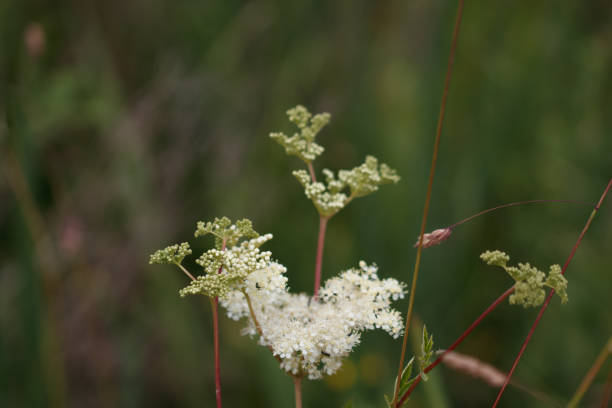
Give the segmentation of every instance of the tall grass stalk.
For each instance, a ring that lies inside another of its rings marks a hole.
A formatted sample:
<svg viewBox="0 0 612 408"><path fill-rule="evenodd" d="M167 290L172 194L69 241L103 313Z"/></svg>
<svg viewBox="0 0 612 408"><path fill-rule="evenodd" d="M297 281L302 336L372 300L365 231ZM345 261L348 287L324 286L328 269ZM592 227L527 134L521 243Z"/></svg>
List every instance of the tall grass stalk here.
<svg viewBox="0 0 612 408"><path fill-rule="evenodd" d="M423 246L423 237L425 232L433 182L436 166L439 146L447 99L450 81L453 67L458 36L463 13L464 0L459 0L451 43L440 109L438 120L433 152L424 207L418 246L409 298L408 310L406 315L405 330L403 338L400 358L398 367L397 378L401 378L402 373L404 366L409 328L410 328L412 314L420 264L421 254ZM396 381L392 405L397 406L400 383L400 381Z"/></svg>

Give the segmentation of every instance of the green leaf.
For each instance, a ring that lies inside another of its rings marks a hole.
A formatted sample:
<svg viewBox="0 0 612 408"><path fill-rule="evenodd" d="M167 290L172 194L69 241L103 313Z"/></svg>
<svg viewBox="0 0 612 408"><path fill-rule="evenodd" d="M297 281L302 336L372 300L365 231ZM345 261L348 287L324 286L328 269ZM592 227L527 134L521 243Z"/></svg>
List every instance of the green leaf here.
<svg viewBox="0 0 612 408"><path fill-rule="evenodd" d="M425 324L423 327L423 331L421 349L421 354L419 357L419 363L420 375L424 381L428 381L428 377L425 370L430 363L433 352L433 335L429 335L427 331Z"/></svg>
<svg viewBox="0 0 612 408"><path fill-rule="evenodd" d="M404 394L412 384L417 377L411 378L412 373L412 369L414 361L414 357L413 356L402 372L401 380L400 381L399 394L400 396Z"/></svg>

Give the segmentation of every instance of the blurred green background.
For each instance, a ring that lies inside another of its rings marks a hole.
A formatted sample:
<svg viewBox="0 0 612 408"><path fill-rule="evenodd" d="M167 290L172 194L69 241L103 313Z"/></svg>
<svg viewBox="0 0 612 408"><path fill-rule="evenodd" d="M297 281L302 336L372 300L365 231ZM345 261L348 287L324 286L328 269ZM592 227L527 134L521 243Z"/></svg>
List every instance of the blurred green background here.
<svg viewBox="0 0 612 408"><path fill-rule="evenodd" d="M211 242L191 239L196 221L221 216L252 218L257 230L276 235L267 247L286 267L294 291L311 291L318 221L314 210L290 172L302 165L267 137L269 131L293 132L284 111L299 103L334 116L318 139L327 149L315 167L352 168L370 153L397 169L403 180L351 205L330 221L323 267L324 279L364 260L378 263L381 274L410 282L415 255L412 245L418 233L456 3L441 1L320 1L8 0L0 5L0 407L213 407L214 399L211 316L207 299L177 297L186 278L172 267L148 266L148 254L170 243L191 240L197 255ZM577 1L508 3L466 2L432 198L428 230L448 225L488 207L512 201L535 199L569 199L596 202L612 174L612 6L605 0ZM477 256L486 249L504 249L515 262L528 261L542 268L565 261L591 209L573 204L539 204L501 210L459 227L448 242L425 251L414 310L434 334L436 348L445 348L512 282L502 271L482 265ZM566 402L612 331L612 199L607 199L568 269L570 303L562 307L555 297L516 372L515 380ZM223 396L226 407L285 407L293 405L293 386L267 351L239 333L242 324L221 318ZM304 406L337 407L352 398L356 407L382 407L382 392L390 393L401 344L380 331L367 333L340 373L325 381L305 382ZM507 371L538 311L505 304L493 313L458 349ZM489 407L497 390L465 374L439 366L410 402L413 407ZM508 389L500 406L544 406L516 388ZM584 406L599 406L607 364L584 399ZM396 305L405 313L407 300Z"/></svg>

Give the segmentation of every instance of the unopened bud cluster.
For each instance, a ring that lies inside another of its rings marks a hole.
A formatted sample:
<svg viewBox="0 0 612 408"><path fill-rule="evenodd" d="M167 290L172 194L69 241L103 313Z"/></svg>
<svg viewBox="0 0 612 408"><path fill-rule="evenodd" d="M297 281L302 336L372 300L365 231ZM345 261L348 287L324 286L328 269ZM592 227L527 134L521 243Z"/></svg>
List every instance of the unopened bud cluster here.
<svg viewBox="0 0 612 408"><path fill-rule="evenodd" d="M156 263L161 264L180 264L186 256L191 254L192 252L188 243L184 242L183 243L171 245L163 249L157 251L151 255L149 263L152 264Z"/></svg>
<svg viewBox="0 0 612 408"><path fill-rule="evenodd" d="M538 306L544 302L546 295L544 287L550 287L560 296L562 304L568 302L567 287L567 280L561 272L561 267L558 265L551 265L548 275L527 263L519 263L518 266L506 266L510 258L506 253L498 250L493 251L487 251L481 254L481 259L489 265L498 266L504 269L515 281L515 290L508 300L512 304L519 304L526 308Z"/></svg>
<svg viewBox="0 0 612 408"><path fill-rule="evenodd" d="M328 123L331 117L329 113L321 113L313 116L305 107L299 105L287 111L288 119L299 128L300 133L296 133L290 137L281 132L270 133L270 137L276 141L284 147L287 154L296 156L305 162L308 163L316 159L324 151L323 147L315 142L315 138L319 131Z"/></svg>
<svg viewBox="0 0 612 408"><path fill-rule="evenodd" d="M362 197L378 190L380 185L391 183L397 183L400 179L395 170L383 163L379 164L378 160L372 156L367 156L364 163L350 170L340 170L337 177L330 169L324 169L325 183L313 180L313 176L304 170L296 170L293 174L304 188L306 197L310 199L321 216L329 218L346 206L352 199ZM287 111L290 120L301 129L301 133L288 137L282 133L271 133L270 137L283 146L288 154L298 156L308 164L323 152L323 148L314 142L314 138L323 126L329 122L331 116L327 113L319 114L314 116L301 105Z"/></svg>

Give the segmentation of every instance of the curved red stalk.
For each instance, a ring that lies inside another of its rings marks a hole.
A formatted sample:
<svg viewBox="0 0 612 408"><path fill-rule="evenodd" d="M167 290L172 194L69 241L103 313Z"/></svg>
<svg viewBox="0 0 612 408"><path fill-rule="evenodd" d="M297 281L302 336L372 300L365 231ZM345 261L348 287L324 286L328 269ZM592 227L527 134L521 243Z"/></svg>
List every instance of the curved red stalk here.
<svg viewBox="0 0 612 408"><path fill-rule="evenodd" d="M498 394L496 399L491 408L497 407L502 395L506 388L518 363L524 352L548 305L555 291L551 290L548 295L528 333L519 352L514 361L511 369L507 375L504 383ZM596 214L608 192L612 186L612 180L611 178L608 184L596 206L589 217L573 248L562 269L562 274L564 275L570 263L574 256L577 249Z"/></svg>

